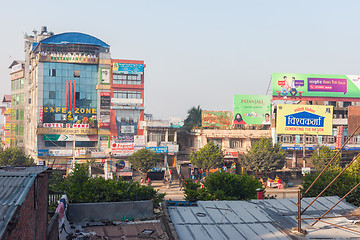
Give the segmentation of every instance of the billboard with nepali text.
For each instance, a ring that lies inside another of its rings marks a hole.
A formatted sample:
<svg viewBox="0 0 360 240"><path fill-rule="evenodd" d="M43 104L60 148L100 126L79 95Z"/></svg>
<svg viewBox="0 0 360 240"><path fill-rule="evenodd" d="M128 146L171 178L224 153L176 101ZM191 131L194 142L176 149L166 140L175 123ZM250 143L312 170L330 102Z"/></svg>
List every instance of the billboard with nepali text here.
<svg viewBox="0 0 360 240"><path fill-rule="evenodd" d="M272 73L272 84L273 100L316 100L335 101L340 98L344 101L360 101L360 75L340 75L318 74L305 74L283 73Z"/></svg>

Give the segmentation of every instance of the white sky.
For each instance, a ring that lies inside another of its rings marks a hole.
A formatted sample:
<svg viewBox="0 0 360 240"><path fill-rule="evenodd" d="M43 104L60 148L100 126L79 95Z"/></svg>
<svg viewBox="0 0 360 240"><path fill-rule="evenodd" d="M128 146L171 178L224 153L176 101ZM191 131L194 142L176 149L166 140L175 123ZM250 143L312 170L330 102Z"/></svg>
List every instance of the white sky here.
<svg viewBox="0 0 360 240"><path fill-rule="evenodd" d="M13 60L23 59L23 33L31 34L34 28L38 30L44 25L56 34L64 32L77 31L92 35L110 44L112 58L144 60L147 66L145 70L145 112L154 114L156 118L166 119L171 116L185 118L187 110L193 106L199 105L205 110L232 110L233 94L265 94L273 72L315 73L334 74L360 74L360 62L359 1L306 1L279 1L275 0L253 1L193 1L137 0L127 1L118 0L99 1L94 0L32 1L18 0L16 1L2 1L0 9L1 34L0 43L0 96L10 93L9 66Z"/></svg>

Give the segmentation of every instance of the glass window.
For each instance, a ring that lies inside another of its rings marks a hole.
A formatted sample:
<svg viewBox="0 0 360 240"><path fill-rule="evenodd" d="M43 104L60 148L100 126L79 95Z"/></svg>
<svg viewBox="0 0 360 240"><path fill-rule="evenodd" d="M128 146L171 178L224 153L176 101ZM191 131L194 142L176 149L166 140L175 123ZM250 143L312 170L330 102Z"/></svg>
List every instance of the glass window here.
<svg viewBox="0 0 360 240"><path fill-rule="evenodd" d="M56 76L56 69L49 69L49 76Z"/></svg>
<svg viewBox="0 0 360 240"><path fill-rule="evenodd" d="M45 141L45 147L66 147L66 141Z"/></svg>
<svg viewBox="0 0 360 240"><path fill-rule="evenodd" d="M55 91L49 91L49 99L55 99L56 93Z"/></svg>
<svg viewBox="0 0 360 240"><path fill-rule="evenodd" d="M74 72L73 76L77 78L80 78L80 70L74 70Z"/></svg>
<svg viewBox="0 0 360 240"><path fill-rule="evenodd" d="M242 139L230 139L230 148L241 148L242 146Z"/></svg>

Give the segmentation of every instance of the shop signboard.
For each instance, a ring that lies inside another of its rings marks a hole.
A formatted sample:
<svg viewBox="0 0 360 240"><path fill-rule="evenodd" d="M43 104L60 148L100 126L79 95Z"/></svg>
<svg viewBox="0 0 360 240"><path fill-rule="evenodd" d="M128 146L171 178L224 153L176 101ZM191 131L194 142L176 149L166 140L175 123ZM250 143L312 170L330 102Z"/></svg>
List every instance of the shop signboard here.
<svg viewBox="0 0 360 240"><path fill-rule="evenodd" d="M85 54L76 53L72 53L52 52L42 52L39 56L39 61L42 62L50 62L71 63L92 64L96 64L99 62L99 58L95 55Z"/></svg>
<svg viewBox="0 0 360 240"><path fill-rule="evenodd" d="M71 149L60 149L58 150L52 149L50 150L49 151L49 155L52 156L73 156L73 150Z"/></svg>
<svg viewBox="0 0 360 240"><path fill-rule="evenodd" d="M143 74L144 65L143 64L139 64L121 63L113 63L113 72L121 73L126 74L134 74L138 75L139 74Z"/></svg>
<svg viewBox="0 0 360 240"><path fill-rule="evenodd" d="M234 95L233 123L234 125L249 124L255 124L260 125L262 124L267 125L271 125L271 96L261 95Z"/></svg>
<svg viewBox="0 0 360 240"><path fill-rule="evenodd" d="M102 158L102 159L106 158L110 157L108 156L110 155L105 152L91 152L91 158Z"/></svg>
<svg viewBox="0 0 360 240"><path fill-rule="evenodd" d="M179 146L180 145L169 142L161 142L161 144L160 145L165 147L169 147L168 148L167 152L170 153L178 153L179 151Z"/></svg>
<svg viewBox="0 0 360 240"><path fill-rule="evenodd" d="M38 156L40 157L45 156L49 156L49 149L38 149Z"/></svg>
<svg viewBox="0 0 360 240"><path fill-rule="evenodd" d="M332 135L333 106L313 105L284 104L277 104L276 129L276 134L294 134L319 135Z"/></svg>
<svg viewBox="0 0 360 240"><path fill-rule="evenodd" d="M109 92L101 92L100 95L100 108L103 109L110 109L111 101L111 93Z"/></svg>
<svg viewBox="0 0 360 240"><path fill-rule="evenodd" d="M135 127L133 126L122 125L121 128L121 133L124 134L133 134L135 131Z"/></svg>
<svg viewBox="0 0 360 240"><path fill-rule="evenodd" d="M111 145L112 155L115 157L130 156L134 151L134 144L132 143L117 143L113 142Z"/></svg>
<svg viewBox="0 0 360 240"><path fill-rule="evenodd" d="M145 147L145 136L143 135L134 135L134 146L139 147L143 147L141 148Z"/></svg>
<svg viewBox="0 0 360 240"><path fill-rule="evenodd" d="M63 128L63 123L43 123L43 127L50 128Z"/></svg>
<svg viewBox="0 0 360 240"><path fill-rule="evenodd" d="M109 147L109 136L99 136L99 147L100 151L107 151Z"/></svg>
<svg viewBox="0 0 360 240"><path fill-rule="evenodd" d="M233 113L230 111L202 111L202 127L228 127L232 126Z"/></svg>
<svg viewBox="0 0 360 240"><path fill-rule="evenodd" d="M60 134L71 135L75 134L80 135L96 135L97 133L97 129L95 128L38 128L38 134Z"/></svg>
<svg viewBox="0 0 360 240"><path fill-rule="evenodd" d="M308 100L337 101L335 100L344 101L360 101L360 75L341 75L319 74L305 74L283 73L272 73L272 80L273 100L285 100L283 99L292 100Z"/></svg>
<svg viewBox="0 0 360 240"><path fill-rule="evenodd" d="M159 146L157 147L146 147L146 149L152 150L156 153L168 153L168 146Z"/></svg>
<svg viewBox="0 0 360 240"><path fill-rule="evenodd" d="M343 137L343 126L337 126L336 144L336 148L339 149L342 147Z"/></svg>

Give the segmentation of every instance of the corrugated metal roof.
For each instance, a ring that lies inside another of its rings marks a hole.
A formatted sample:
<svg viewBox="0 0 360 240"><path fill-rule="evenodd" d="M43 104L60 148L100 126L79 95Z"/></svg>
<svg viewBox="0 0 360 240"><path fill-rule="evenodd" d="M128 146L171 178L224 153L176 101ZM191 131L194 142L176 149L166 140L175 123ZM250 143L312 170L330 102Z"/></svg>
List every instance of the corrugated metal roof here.
<svg viewBox="0 0 360 240"><path fill-rule="evenodd" d="M13 216L17 208L22 205L36 177L39 173L43 172L48 169L45 167L30 167L26 168L22 167L20 168L9 167L0 169L0 238L4 233L9 222Z"/></svg>
<svg viewBox="0 0 360 240"><path fill-rule="evenodd" d="M292 228L297 226L297 206L295 205L298 199L270 199L266 200L236 201L197 201L198 206L168 206L171 219L180 238L184 240L197 239L289 239L297 235L289 234ZM313 227L309 226L315 221L311 220L301 223L308 233L304 238L323 237L329 236L332 237L342 236L343 238L360 237L360 234L339 229L332 227L332 231L329 231L329 225L320 222ZM308 209L302 217L318 217L336 203L341 198L337 197L321 197ZM340 216L339 214L357 208L343 200L328 216ZM331 219L332 223L346 223L343 217ZM313 198L304 198L301 203L306 207ZM352 227L357 229L358 227L354 225Z"/></svg>

